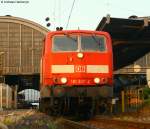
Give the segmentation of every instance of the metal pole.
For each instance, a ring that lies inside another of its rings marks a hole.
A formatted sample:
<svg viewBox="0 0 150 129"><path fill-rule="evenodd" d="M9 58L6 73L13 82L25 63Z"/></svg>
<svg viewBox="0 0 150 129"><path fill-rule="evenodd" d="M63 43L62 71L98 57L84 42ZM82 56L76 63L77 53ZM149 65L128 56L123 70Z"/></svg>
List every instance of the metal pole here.
<svg viewBox="0 0 150 129"><path fill-rule="evenodd" d="M32 67L31 65L32 69L31 67L33 74L34 72L34 32L32 28L32 51L31 49L32 55L31 53L32 57Z"/></svg>
<svg viewBox="0 0 150 129"><path fill-rule="evenodd" d="M8 31L7 29L8 33L8 38L7 36L8 40L8 49L7 62L7 68L8 66L7 72L10 71L10 26L8 22Z"/></svg>
<svg viewBox="0 0 150 129"><path fill-rule="evenodd" d="M6 85L6 108L9 108L8 99L9 101L9 87L10 86Z"/></svg>
<svg viewBox="0 0 150 129"><path fill-rule="evenodd" d="M20 60L19 69L19 73L23 72L22 71L21 69L22 67L22 34L21 29L22 31L22 25L20 23Z"/></svg>
<svg viewBox="0 0 150 129"><path fill-rule="evenodd" d="M0 99L1 97L0 102L0 110L2 110L2 92L3 84L1 84L0 89Z"/></svg>
<svg viewBox="0 0 150 129"><path fill-rule="evenodd" d="M4 52L0 52L0 56L1 60L0 59L1 63L0 61L2 69L1 77L2 77L2 81L2 82L0 86L0 92L1 90L0 95L0 110L4 109L3 108L3 85L5 82L5 80L3 80L3 76L2 75L3 71L3 57L2 56L6 53Z"/></svg>
<svg viewBox="0 0 150 129"><path fill-rule="evenodd" d="M125 97L124 91L121 91L122 104L122 112L125 112L125 98L124 95Z"/></svg>
<svg viewBox="0 0 150 129"><path fill-rule="evenodd" d="M15 107L16 109L17 107L17 98L18 100L17 95L17 90L18 86L16 84L15 86L14 97L14 101L15 105L14 103Z"/></svg>

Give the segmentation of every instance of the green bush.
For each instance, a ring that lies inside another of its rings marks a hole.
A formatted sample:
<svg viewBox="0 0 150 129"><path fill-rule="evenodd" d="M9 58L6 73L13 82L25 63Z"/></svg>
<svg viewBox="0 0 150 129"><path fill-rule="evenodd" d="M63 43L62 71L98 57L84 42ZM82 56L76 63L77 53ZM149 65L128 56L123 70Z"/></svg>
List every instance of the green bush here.
<svg viewBox="0 0 150 129"><path fill-rule="evenodd" d="M15 122L11 119L12 118L6 117L3 121L4 124L9 125Z"/></svg>
<svg viewBox="0 0 150 129"><path fill-rule="evenodd" d="M55 124L51 122L47 124L49 128L50 129L57 129L57 128L56 124Z"/></svg>
<svg viewBox="0 0 150 129"><path fill-rule="evenodd" d="M144 100L145 99L149 99L150 97L150 88L147 87L143 89Z"/></svg>

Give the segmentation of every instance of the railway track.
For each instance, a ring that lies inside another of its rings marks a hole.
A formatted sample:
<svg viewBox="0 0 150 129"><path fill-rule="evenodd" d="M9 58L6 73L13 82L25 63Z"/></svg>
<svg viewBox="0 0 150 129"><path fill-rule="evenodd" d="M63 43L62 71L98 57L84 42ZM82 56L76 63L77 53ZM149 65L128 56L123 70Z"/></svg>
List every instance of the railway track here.
<svg viewBox="0 0 150 129"><path fill-rule="evenodd" d="M43 113L37 112L34 110L14 110L10 111L4 111L0 112L0 129L15 129L27 128L38 129L47 129L51 128L56 129L93 129L89 126L87 126L81 123L72 121L68 118L64 118L52 117L47 115Z"/></svg>
<svg viewBox="0 0 150 129"><path fill-rule="evenodd" d="M31 109L18 109L14 110L11 110L1 111L0 114L1 117L8 116L14 116L22 115L26 116L24 115L29 115L35 112L35 110Z"/></svg>
<svg viewBox="0 0 150 129"><path fill-rule="evenodd" d="M11 116L14 121L17 115L20 121L22 117L23 119L22 124L21 122L17 123L16 124L14 127L19 127L15 129L18 129L23 126L26 127L30 127L28 126L32 125L31 127L34 129L35 125L37 129L42 127L42 129L47 129L46 125L51 125L51 124L58 128L55 129L150 129L150 123L133 121L127 121L113 118L102 116L104 117L98 116L92 119L85 121L81 121L77 122L73 121L68 118L55 118L45 115L46 114L37 113L33 110L15 110L17 111L10 112L6 112L0 113L0 116L6 117L10 118ZM0 125L0 127L3 127L4 129L5 124L4 126L1 122ZM30 124L26 125L24 125L28 123ZM6 129L8 128L6 127L5 127ZM10 125L9 127L11 127Z"/></svg>
<svg viewBox="0 0 150 129"><path fill-rule="evenodd" d="M31 109L29 110L30 109L27 110L23 109L17 110L19 109L15 110L10 110L0 111L0 129L8 129L8 126L5 124L9 124L7 123L12 124L13 124L20 120L24 117L30 116L30 115L34 114L35 111Z"/></svg>
<svg viewBox="0 0 150 129"><path fill-rule="evenodd" d="M150 129L150 123L141 122L131 121L120 120L108 118L95 118L88 121L86 121L80 122L85 125L89 125L97 129Z"/></svg>
<svg viewBox="0 0 150 129"><path fill-rule="evenodd" d="M79 122L71 121L73 120L64 119L62 118L59 122L59 124L57 125L59 125L61 129L94 129L96 128L92 128L89 124L88 126Z"/></svg>

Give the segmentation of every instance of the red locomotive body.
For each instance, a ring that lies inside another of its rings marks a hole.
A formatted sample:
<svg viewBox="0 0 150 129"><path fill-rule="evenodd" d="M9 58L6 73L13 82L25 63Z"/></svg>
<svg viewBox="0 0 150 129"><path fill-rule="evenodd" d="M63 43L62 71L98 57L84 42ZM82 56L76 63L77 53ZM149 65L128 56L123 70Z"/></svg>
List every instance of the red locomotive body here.
<svg viewBox="0 0 150 129"><path fill-rule="evenodd" d="M49 103L52 99L57 98L57 102L60 96L62 102L64 100L67 98L73 98L71 97L77 98L82 96L87 97L105 96L106 97L112 95L113 71L113 65L111 39L108 33L104 32L90 31L85 31L78 30L74 31L59 31L49 32L45 40L41 62L41 101L45 103L48 99ZM46 106L47 110L50 106ZM64 99L62 101L62 98L66 98ZM50 104L52 106L54 104Z"/></svg>

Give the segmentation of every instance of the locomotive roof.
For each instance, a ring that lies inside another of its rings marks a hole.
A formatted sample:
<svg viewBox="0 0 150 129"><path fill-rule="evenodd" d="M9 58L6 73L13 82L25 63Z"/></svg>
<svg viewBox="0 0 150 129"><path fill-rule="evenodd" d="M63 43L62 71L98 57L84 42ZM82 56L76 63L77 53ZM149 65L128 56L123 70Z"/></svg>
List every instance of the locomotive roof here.
<svg viewBox="0 0 150 129"><path fill-rule="evenodd" d="M88 34L92 33L109 33L107 32L102 31L100 32L100 31L86 30L59 30L61 31L57 30L59 31L50 31L49 33L61 34L64 33L90 33Z"/></svg>

